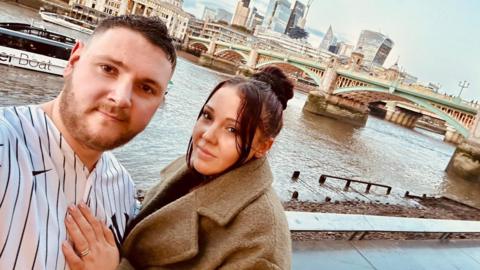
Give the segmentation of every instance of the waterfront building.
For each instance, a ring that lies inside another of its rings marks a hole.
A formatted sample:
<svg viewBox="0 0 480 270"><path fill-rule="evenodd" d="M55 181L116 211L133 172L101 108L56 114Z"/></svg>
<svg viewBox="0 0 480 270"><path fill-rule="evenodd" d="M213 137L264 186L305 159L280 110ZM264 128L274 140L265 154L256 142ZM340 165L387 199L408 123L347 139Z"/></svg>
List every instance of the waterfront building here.
<svg viewBox="0 0 480 270"><path fill-rule="evenodd" d="M207 21L215 21L216 13L217 12L213 9L205 6L204 11L202 16L202 20Z"/></svg>
<svg viewBox="0 0 480 270"><path fill-rule="evenodd" d="M124 8L127 1L123 0L70 0L68 4L72 7L77 6L82 6L96 10L104 13L110 15L114 16L124 14L122 11Z"/></svg>
<svg viewBox="0 0 480 270"><path fill-rule="evenodd" d="M363 30L358 40L357 44L356 49L362 52L364 56L364 64L367 66L382 66L391 50L393 48L394 42L389 38L383 34L376 32L368 30Z"/></svg>
<svg viewBox="0 0 480 270"><path fill-rule="evenodd" d="M253 31L255 30L257 26L262 25L264 18L265 17L260 14L259 14L257 9L258 8L254 7L251 12L248 19L247 24L247 28Z"/></svg>
<svg viewBox="0 0 480 270"><path fill-rule="evenodd" d="M303 28L304 27L300 27L299 23L301 19L305 16L306 6L301 2L297 0L295 0L292 7L290 16L285 30L285 34L289 34L292 28L297 27Z"/></svg>
<svg viewBox="0 0 480 270"><path fill-rule="evenodd" d="M180 42L185 38L187 31L188 23L192 16L184 11L177 5L172 4L168 2L159 2L154 11L150 13L150 15L159 16L166 25L168 29L169 35L174 39Z"/></svg>
<svg viewBox="0 0 480 270"><path fill-rule="evenodd" d="M250 1L251 0L239 0L236 6L235 13L231 21L232 26L233 25L237 25L246 27L246 25L248 17L250 10L248 6Z"/></svg>
<svg viewBox="0 0 480 270"><path fill-rule="evenodd" d="M267 9L265 16L263 27L280 33L285 33L288 21L290 17L290 2L287 0L270 0Z"/></svg>
<svg viewBox="0 0 480 270"><path fill-rule="evenodd" d="M172 38L179 41L183 40L186 34L188 22L192 16L184 11L182 10L183 0L71 0L69 5L81 5L104 12L113 16L127 14L134 14L146 16L156 16L160 17L167 27Z"/></svg>
<svg viewBox="0 0 480 270"><path fill-rule="evenodd" d="M335 46L337 40L333 33L332 27L330 25L326 33L322 40L319 47L320 50L324 50L328 51L329 49L332 45Z"/></svg>
<svg viewBox="0 0 480 270"><path fill-rule="evenodd" d="M330 57L331 55L324 54L320 54L319 50L315 49L306 39L293 39L285 34L281 33L262 27L257 27L253 35L258 39L256 40L261 40L267 43L270 43L276 47L276 51L285 52L295 55L299 55L299 56L317 59L321 58Z"/></svg>
<svg viewBox="0 0 480 270"><path fill-rule="evenodd" d="M216 38L217 40L230 43L241 44L245 45L249 41L252 39L249 33L242 32L238 30L233 28L227 24L222 22L210 22L196 19L192 18L189 22L188 28L192 36L210 39Z"/></svg>

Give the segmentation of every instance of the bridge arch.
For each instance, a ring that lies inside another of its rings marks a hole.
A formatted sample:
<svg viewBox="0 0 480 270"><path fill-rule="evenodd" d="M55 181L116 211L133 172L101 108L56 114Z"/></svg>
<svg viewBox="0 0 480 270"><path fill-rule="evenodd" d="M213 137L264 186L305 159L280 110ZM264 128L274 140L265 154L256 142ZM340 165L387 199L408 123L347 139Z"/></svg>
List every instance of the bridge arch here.
<svg viewBox="0 0 480 270"><path fill-rule="evenodd" d="M453 127L461 134L465 137L467 137L469 133L468 129L466 128L459 122L448 114L424 100L405 94L397 92L390 92L389 89L377 87L348 87L346 88L339 88L334 90L333 93L334 95L339 94L346 94L354 92L358 92L362 91L383 93L388 94L392 96L399 97L407 100L422 107L431 112L437 115L444 120L451 126Z"/></svg>
<svg viewBox="0 0 480 270"><path fill-rule="evenodd" d="M242 52L234 50L229 48L225 48L218 51L214 54L215 56L223 58L226 58L231 61L234 60L239 60L233 62L240 62L244 64L247 62L248 58L249 57ZM232 57L227 57L229 56L233 56L233 60Z"/></svg>
<svg viewBox="0 0 480 270"><path fill-rule="evenodd" d="M302 71L307 74L310 78L314 80L316 84L320 86L321 84L321 79L316 73L309 69L301 65L296 64L294 63L277 60L271 60L273 61L268 61L260 64L255 67L258 69L259 69L266 66L273 65L289 65L298 69Z"/></svg>
<svg viewBox="0 0 480 270"><path fill-rule="evenodd" d="M189 44L189 48L196 50L200 50L200 51L204 52L208 51L208 49L207 45L201 42L193 42Z"/></svg>

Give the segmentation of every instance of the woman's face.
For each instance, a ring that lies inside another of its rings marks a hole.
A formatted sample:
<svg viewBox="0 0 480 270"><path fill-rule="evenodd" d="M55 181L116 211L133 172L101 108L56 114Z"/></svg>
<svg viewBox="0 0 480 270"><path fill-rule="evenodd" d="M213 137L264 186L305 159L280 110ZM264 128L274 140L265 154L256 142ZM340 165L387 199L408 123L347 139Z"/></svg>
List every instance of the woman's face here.
<svg viewBox="0 0 480 270"><path fill-rule="evenodd" d="M236 143L236 135L238 126L237 119L237 115L238 109L241 103L241 100L235 87L229 86L224 86L215 93L204 107L201 115L194 127L192 137L192 152L190 161L194 168L203 175L214 175L222 172L231 166L238 160L239 156Z"/></svg>
<svg viewBox="0 0 480 270"><path fill-rule="evenodd" d="M237 113L242 100L239 96L238 92L234 86L222 86L211 98L205 106L200 117L197 121L194 127L192 137L192 152L190 161L192 166L200 173L204 175L213 175L221 173L231 166L238 160L240 155L237 148L236 136L239 125L237 121ZM256 133L255 137L258 137Z"/></svg>

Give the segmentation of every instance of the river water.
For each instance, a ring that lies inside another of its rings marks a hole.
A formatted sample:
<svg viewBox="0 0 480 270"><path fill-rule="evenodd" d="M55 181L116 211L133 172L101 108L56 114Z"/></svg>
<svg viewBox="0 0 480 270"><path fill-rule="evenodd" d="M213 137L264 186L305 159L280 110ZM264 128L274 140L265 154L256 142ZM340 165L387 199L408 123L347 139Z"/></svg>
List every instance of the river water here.
<svg viewBox="0 0 480 270"><path fill-rule="evenodd" d="M445 195L480 207L480 184L466 181L449 176L444 172L455 147L442 141L442 136L417 129L410 130L371 116L364 127L356 128L335 120L305 113L301 111L307 95L297 91L295 97L291 100L285 113L285 122L284 127L269 155L275 179L274 186L283 199L288 199L300 183L291 183L290 177L295 169L301 171L301 178L311 186L317 185L320 174L327 174L370 181L390 185L395 189L408 190L416 194ZM180 155L185 153L193 125L199 110L211 89L220 81L226 78L222 75L198 66L180 58L165 105L158 110L147 129L128 144L114 151L117 156L130 172L139 189L149 188L157 180L161 168ZM51 99L57 95L62 86L62 78L31 71L8 67L1 65L0 70L0 106L40 103ZM33 18L36 24L43 24L47 29L83 39L88 38L83 34L43 22L35 11L0 1L0 21L11 21L30 22ZM302 199L316 200L315 193L301 195Z"/></svg>

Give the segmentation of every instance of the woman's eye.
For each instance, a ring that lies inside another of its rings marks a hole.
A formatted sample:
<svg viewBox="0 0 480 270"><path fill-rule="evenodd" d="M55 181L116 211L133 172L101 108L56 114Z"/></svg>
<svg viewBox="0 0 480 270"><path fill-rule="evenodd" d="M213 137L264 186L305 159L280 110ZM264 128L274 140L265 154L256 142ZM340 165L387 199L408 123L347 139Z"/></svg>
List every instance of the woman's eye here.
<svg viewBox="0 0 480 270"><path fill-rule="evenodd" d="M230 127L228 127L227 130L228 131L232 133L236 133L237 132L236 128Z"/></svg>
<svg viewBox="0 0 480 270"><path fill-rule="evenodd" d="M114 67L113 67L109 65L102 65L100 66L102 70L102 71L106 73L111 74L115 71Z"/></svg>
<svg viewBox="0 0 480 270"><path fill-rule="evenodd" d="M210 116L208 112L203 112L202 117L205 119L210 119Z"/></svg>

